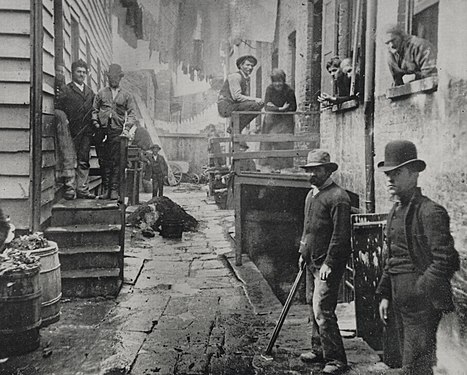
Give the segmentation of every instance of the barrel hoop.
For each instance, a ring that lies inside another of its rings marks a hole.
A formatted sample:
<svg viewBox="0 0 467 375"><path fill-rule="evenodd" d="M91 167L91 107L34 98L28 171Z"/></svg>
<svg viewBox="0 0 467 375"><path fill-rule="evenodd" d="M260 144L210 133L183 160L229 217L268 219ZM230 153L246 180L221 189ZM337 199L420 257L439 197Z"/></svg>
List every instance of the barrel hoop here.
<svg viewBox="0 0 467 375"><path fill-rule="evenodd" d="M42 323L42 319L39 319L37 322L31 325L27 326L23 326L19 329L0 329L0 333L5 334L17 334L26 331L36 328L40 327Z"/></svg>
<svg viewBox="0 0 467 375"><path fill-rule="evenodd" d="M19 300L24 301L31 300L37 298L41 296L42 292L40 289L39 291L38 291L34 293L23 295L18 296L0 297L0 301L8 303L10 301L15 301Z"/></svg>
<svg viewBox="0 0 467 375"><path fill-rule="evenodd" d="M54 267L49 269L43 270L40 271L40 274L44 274L55 271L60 268L61 264L60 266L60 262L58 265Z"/></svg>
<svg viewBox="0 0 467 375"><path fill-rule="evenodd" d="M41 303L42 307L48 306L54 304L59 301L60 301L61 297L62 297L62 293L61 292L58 296L48 301L45 301Z"/></svg>

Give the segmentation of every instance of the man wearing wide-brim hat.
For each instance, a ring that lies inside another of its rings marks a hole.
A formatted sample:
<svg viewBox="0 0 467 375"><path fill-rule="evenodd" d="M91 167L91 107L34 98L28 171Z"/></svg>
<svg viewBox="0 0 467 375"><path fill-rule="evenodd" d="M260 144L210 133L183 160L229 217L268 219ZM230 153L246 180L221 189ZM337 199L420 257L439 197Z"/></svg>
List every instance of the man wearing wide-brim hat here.
<svg viewBox="0 0 467 375"><path fill-rule="evenodd" d="M96 141L96 149L99 161L104 189L103 193L97 198L118 200L119 185L120 183L120 145L121 141L120 136L129 136L129 132L135 121L135 105L132 95L128 92L120 87L120 83L124 74L120 65L116 64L111 64L106 74L108 78L109 85L98 92L94 99L92 116L92 120L95 127L99 129Z"/></svg>
<svg viewBox="0 0 467 375"><path fill-rule="evenodd" d="M310 320L312 325L311 336L311 351L303 353L300 357L304 362L324 362L323 374L341 374L347 369L347 360L335 313L339 287L351 251L350 240L350 199L346 191L336 184L330 176L338 169L338 165L330 160L329 152L319 149L308 152L307 163L301 166L309 176L309 181L313 187L306 197L304 215L305 215L304 226L299 249L300 255L299 268L306 264L306 289L307 301L310 305Z"/></svg>
<svg viewBox="0 0 467 375"><path fill-rule="evenodd" d="M418 158L416 147L411 141L397 140L388 143L385 148L385 159L378 164L378 169L385 173L388 191L395 202L387 218L387 254L382 258L385 259L383 274L377 289L377 293L381 299L379 310L381 319L386 325L390 304L394 310L398 329L403 368L401 374L433 374L432 366L436 365L436 333L443 312L454 310L450 281L455 271L459 270L459 259L449 227L449 215L445 209L422 194L417 186L419 173L426 169L426 163Z"/></svg>
<svg viewBox="0 0 467 375"><path fill-rule="evenodd" d="M231 116L232 112L237 111L261 111L264 105L263 99L250 96L250 76L254 68L257 64L257 59L251 55L245 55L240 57L236 60L236 64L238 71L228 75L220 91L217 104L220 116L226 118ZM256 114L245 114L240 116L240 132L258 115Z"/></svg>

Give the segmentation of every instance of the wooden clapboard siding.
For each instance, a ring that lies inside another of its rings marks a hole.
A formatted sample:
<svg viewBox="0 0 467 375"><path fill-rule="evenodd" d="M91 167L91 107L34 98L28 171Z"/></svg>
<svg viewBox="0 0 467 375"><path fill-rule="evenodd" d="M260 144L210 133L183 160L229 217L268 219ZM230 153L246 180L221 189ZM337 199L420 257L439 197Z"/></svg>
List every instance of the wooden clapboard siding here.
<svg viewBox="0 0 467 375"><path fill-rule="evenodd" d="M7 199L23 199L29 197L29 176L10 176L0 175L0 200ZM12 215L15 213L5 213Z"/></svg>
<svg viewBox="0 0 467 375"><path fill-rule="evenodd" d="M1 199L1 205L2 209L5 215L9 215L17 230L18 229L26 229L29 227L30 213L30 204L28 198L16 199L10 199Z"/></svg>
<svg viewBox="0 0 467 375"><path fill-rule="evenodd" d="M14 153L8 152L0 152L0 175L11 176L27 176L29 173L29 152L18 152Z"/></svg>
<svg viewBox="0 0 467 375"><path fill-rule="evenodd" d="M14 129L29 129L29 110L28 106L24 105L4 105L0 101L0 129L7 129L5 128ZM2 66L1 61L0 66Z"/></svg>

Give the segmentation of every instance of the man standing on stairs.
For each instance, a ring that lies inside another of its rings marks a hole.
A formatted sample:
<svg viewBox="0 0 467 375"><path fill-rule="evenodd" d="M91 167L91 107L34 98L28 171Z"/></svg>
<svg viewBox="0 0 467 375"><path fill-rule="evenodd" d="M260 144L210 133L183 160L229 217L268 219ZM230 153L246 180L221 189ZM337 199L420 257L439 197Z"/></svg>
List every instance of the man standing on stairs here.
<svg viewBox="0 0 467 375"><path fill-rule="evenodd" d="M103 194L97 198L117 200L118 198L120 175L120 148L121 136L129 137L129 132L135 121L135 107L133 98L131 94L121 88L120 83L124 74L120 65L116 64L111 64L107 73L109 85L101 90L95 97L93 107L92 119L93 123L99 130L100 136L99 143L96 147L100 165L104 189Z"/></svg>
<svg viewBox="0 0 467 375"><path fill-rule="evenodd" d="M75 199L75 189L74 185L76 184L76 198L87 199L94 199L95 195L90 192L88 183L90 164L90 154L91 140L95 130L91 120L92 108L94 92L84 83L89 69L86 62L81 59L72 63L72 82L65 86L59 96L57 103L57 109L61 110L66 114L69 124L70 135L73 140L74 147L77 157L77 166L74 176L68 177L65 186L64 199Z"/></svg>

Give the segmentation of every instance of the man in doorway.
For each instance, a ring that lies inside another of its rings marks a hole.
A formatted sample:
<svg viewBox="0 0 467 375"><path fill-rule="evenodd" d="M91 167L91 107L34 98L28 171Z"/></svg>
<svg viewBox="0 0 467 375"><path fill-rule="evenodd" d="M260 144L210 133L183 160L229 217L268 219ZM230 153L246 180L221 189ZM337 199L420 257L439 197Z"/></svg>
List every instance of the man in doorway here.
<svg viewBox="0 0 467 375"><path fill-rule="evenodd" d="M65 113L68 120L69 131L72 139L77 157L77 166L75 174L72 178L76 181L76 198L87 199L94 199L95 195L90 192L88 183L90 164L90 152L91 142L95 129L91 121L94 92L85 84L85 80L88 73L88 67L85 61L81 59L72 63L72 81L62 89L57 101L57 109L61 110ZM64 195L65 199L74 199L75 193L72 184L65 182L65 190Z"/></svg>
<svg viewBox="0 0 467 375"><path fill-rule="evenodd" d="M312 188L306 197L304 214L305 216L303 232L300 243L299 267L302 268L305 262L306 272L306 289L307 301L310 305L311 337L311 351L303 353L300 357L304 362L314 363L322 361L325 365L322 374L342 374L347 369L347 360L335 313L337 303L339 286L351 251L350 240L350 199L346 191L333 182L331 175L339 166L335 163L330 161L329 153L320 149L316 149L308 153L307 162L302 168L309 174L309 178Z"/></svg>
<svg viewBox="0 0 467 375"><path fill-rule="evenodd" d="M406 375L429 375L434 373L432 368L436 363L436 333L443 312L454 310L450 281L453 275L459 268L459 259L449 227L449 216L445 209L422 194L418 184L419 173L425 169L426 163L417 157L416 147L411 141L400 140L387 143L385 150L385 160L378 164L379 170L385 173L389 192L395 203L388 216L387 225L387 252L385 259L383 274L376 292L381 298L379 310L381 320L386 325L390 303L395 311L403 367L399 373Z"/></svg>
<svg viewBox="0 0 467 375"><path fill-rule="evenodd" d="M248 55L239 57L236 61L236 65L239 70L229 75L220 91L217 104L220 116L226 118L231 116L232 112L237 111L261 111L264 105L264 101L260 98L255 98L250 96L250 76L254 68L257 64L257 60L254 56ZM252 120L258 116L257 114L240 115L240 133Z"/></svg>
<svg viewBox="0 0 467 375"><path fill-rule="evenodd" d="M129 132L135 121L135 106L131 94L121 88L120 83L124 75L121 66L117 64L111 64L107 73L109 85L101 90L95 97L93 105L92 121L95 126L100 129L101 135L101 141L96 147L99 160L104 188L103 194L98 198L117 200L120 186L120 150L121 136L129 137Z"/></svg>
<svg viewBox="0 0 467 375"><path fill-rule="evenodd" d="M384 42L388 48L388 63L390 71L393 77L395 86L404 85L404 76L409 75L414 75L414 79L417 80L436 74L436 49L429 41L419 37L408 34L397 25L392 25L387 27L384 36Z"/></svg>

